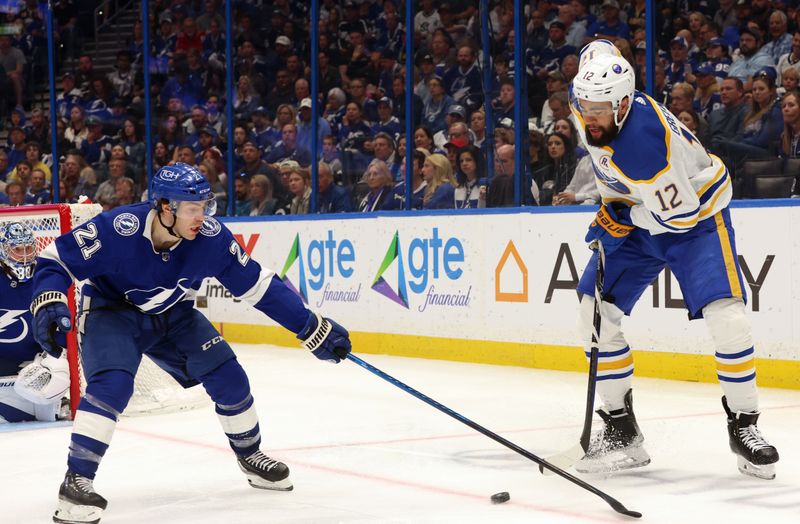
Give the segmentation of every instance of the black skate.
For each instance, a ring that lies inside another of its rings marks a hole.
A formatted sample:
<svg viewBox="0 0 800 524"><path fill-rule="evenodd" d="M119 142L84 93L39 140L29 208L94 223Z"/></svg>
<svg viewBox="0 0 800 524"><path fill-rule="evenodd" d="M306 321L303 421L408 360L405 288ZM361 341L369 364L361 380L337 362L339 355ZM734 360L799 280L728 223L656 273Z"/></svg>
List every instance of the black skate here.
<svg viewBox="0 0 800 524"><path fill-rule="evenodd" d="M604 421L604 428L593 435L589 448L584 457L576 464L575 469L582 473L607 473L644 466L650 463L650 457L643 447L644 438L636 421L632 406L632 390L628 390L624 398L625 407L621 409L607 412L602 409L596 411Z"/></svg>
<svg viewBox="0 0 800 524"><path fill-rule="evenodd" d="M730 448L737 457L737 463L739 471L747 475L770 480L775 478L775 464L779 459L779 455L775 447L769 444L763 437L757 427L757 422L760 412L749 413L741 411L734 413L729 409L726 398L722 396L722 403L726 413Z"/></svg>
<svg viewBox="0 0 800 524"><path fill-rule="evenodd" d="M293 486L289 477L289 468L283 463L268 457L260 451L258 451L248 456L237 456L237 461L240 468L245 474L251 486L255 488L285 491L291 491Z"/></svg>
<svg viewBox="0 0 800 524"><path fill-rule="evenodd" d="M99 523L103 512L107 506L107 501L93 490L93 480L84 476L68 471L59 490L59 504L53 516L53 522L67 524L94 524Z"/></svg>

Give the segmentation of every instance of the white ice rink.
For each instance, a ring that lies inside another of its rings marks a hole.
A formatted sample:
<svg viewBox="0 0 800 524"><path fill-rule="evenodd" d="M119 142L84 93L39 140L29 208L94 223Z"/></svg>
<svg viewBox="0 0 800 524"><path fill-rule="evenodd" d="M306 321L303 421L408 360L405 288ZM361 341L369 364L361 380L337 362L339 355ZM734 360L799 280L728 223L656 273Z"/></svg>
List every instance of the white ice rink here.
<svg viewBox="0 0 800 524"><path fill-rule="evenodd" d="M334 367L299 351L263 346L234 347L250 377L261 423L263 450L289 464L295 488L291 493L251 489L237 466L211 407L181 413L122 419L94 486L110 502L102 523L235 524L258 523L542 523L634 521L616 513L602 500L559 477L540 475L534 463L452 419L349 361ZM635 407L652 461L650 466L610 478L582 477L634 510L642 512L646 523L800 523L800 391L761 389L761 429L782 454L774 482L741 476L729 450L719 386L636 378L634 382ZM360 357L454 410L540 456L560 451L577 441L582 420L585 383L584 374L367 355ZM0 524L49 523L65 467L69 426L22 430L0 429ZM510 491L510 503L491 505L490 494Z"/></svg>

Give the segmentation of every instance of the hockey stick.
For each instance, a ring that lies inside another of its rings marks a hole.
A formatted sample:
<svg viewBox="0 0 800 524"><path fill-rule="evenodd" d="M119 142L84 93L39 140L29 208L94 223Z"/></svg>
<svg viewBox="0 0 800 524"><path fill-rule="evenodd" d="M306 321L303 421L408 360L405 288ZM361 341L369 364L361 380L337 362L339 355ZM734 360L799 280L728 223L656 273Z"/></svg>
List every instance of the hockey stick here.
<svg viewBox="0 0 800 524"><path fill-rule="evenodd" d="M591 339L591 344L586 404L583 430L578 443L559 454L547 457L547 460L559 468L564 469L571 467L581 459L588 450L590 441L593 416L599 353L598 343L600 334L601 322L600 305L602 301L602 293L604 282L605 255L601 240L596 239L589 246L597 252L597 261L595 285L595 299L593 315L593 329ZM552 473L541 466L538 468L542 474L548 475Z"/></svg>
<svg viewBox="0 0 800 524"><path fill-rule="evenodd" d="M521 455L536 463L541 467L545 468L603 499L617 512L631 517L640 518L642 513L629 510L621 503L606 493L550 463L458 413L434 400L397 379L366 362L349 352L346 358L424 402Z"/></svg>

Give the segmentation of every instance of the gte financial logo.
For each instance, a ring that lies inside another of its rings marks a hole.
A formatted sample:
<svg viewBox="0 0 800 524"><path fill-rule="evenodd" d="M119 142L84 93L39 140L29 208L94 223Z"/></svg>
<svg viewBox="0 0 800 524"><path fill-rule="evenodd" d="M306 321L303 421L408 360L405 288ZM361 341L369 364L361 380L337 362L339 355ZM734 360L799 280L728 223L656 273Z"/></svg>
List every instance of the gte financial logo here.
<svg viewBox="0 0 800 524"><path fill-rule="evenodd" d="M352 242L346 239L339 241L335 239L332 230L327 230L327 238L310 240L305 248L299 234L295 237L283 267L278 277L308 304L310 292L322 292L316 302L316 307L320 307L327 302L356 302L360 299L361 283L354 287L331 284L326 278L340 277L346 281L354 274L355 250Z"/></svg>
<svg viewBox="0 0 800 524"><path fill-rule="evenodd" d="M414 295L424 295L422 303L416 307L420 313L433 306L458 307L470 307L472 285L465 290L459 289L454 290L448 281L458 281L463 273L462 265L465 261L463 244L457 239L450 236L446 241L439 237L439 229L434 227L429 238L411 238L406 252L396 230L372 284L371 288L394 302L408 309L410 300L409 291Z"/></svg>

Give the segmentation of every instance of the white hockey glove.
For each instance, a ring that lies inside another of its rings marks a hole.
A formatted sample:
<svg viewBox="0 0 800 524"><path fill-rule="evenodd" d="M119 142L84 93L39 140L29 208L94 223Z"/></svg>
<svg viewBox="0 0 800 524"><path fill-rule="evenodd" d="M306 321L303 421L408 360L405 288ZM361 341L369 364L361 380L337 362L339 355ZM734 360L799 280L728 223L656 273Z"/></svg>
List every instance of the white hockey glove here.
<svg viewBox="0 0 800 524"><path fill-rule="evenodd" d="M21 370L14 386L15 392L21 397L35 404L49 404L63 397L69 388L70 380L69 366L66 357L56 358L45 352L36 355L35 359Z"/></svg>

